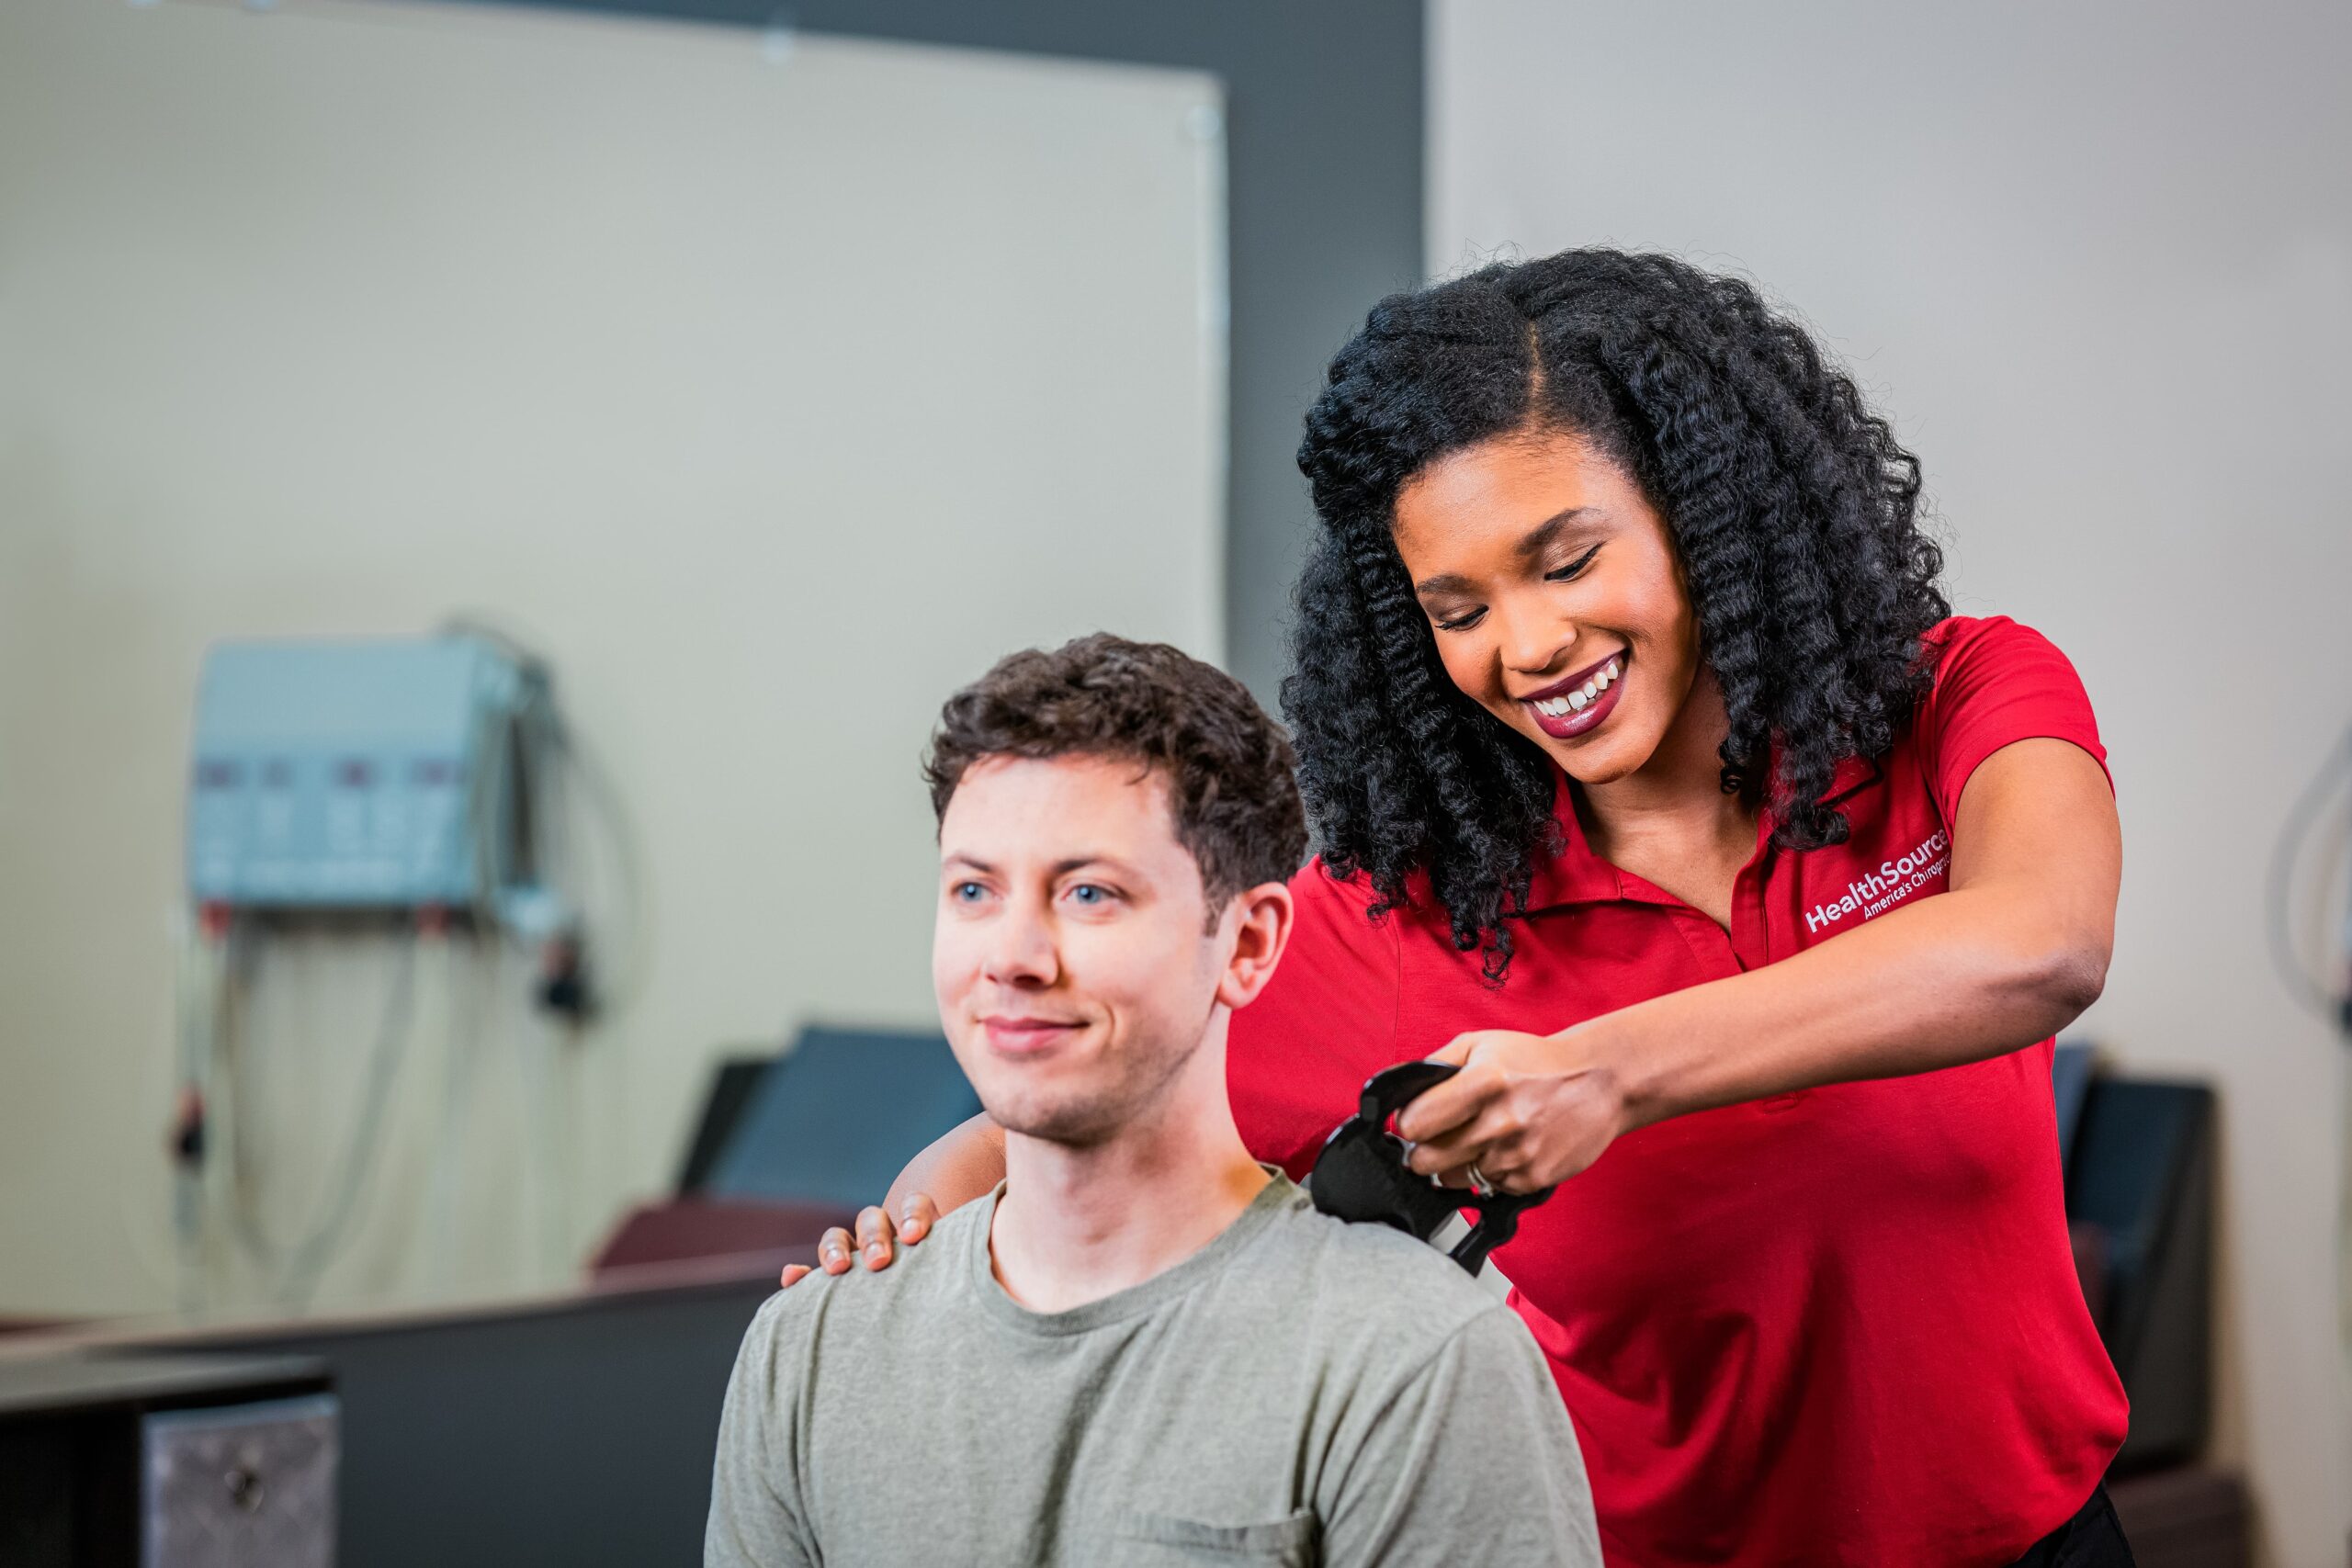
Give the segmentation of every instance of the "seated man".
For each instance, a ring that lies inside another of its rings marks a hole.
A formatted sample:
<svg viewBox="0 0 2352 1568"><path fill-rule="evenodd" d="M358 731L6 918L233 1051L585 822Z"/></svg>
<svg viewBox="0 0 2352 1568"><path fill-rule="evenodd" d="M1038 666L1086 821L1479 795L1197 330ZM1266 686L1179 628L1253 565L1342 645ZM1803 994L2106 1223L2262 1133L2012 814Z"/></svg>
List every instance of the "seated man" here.
<svg viewBox="0 0 2352 1568"><path fill-rule="evenodd" d="M762 1307L742 1345L726 1403L705 1551L711 1565L1254 1563L1599 1563L1589 1492L1571 1427L1536 1348L1515 1314L1437 1252L1387 1227L1336 1223L1245 1151L1225 1099L1228 1010L1249 1004L1280 961L1293 912L1284 880L1306 854L1288 741L1238 682L1171 649L1099 636L1009 658L946 704L927 762L942 853L933 969L940 1016L959 1061L1006 1137L1004 1181L887 1270L808 1277Z"/></svg>

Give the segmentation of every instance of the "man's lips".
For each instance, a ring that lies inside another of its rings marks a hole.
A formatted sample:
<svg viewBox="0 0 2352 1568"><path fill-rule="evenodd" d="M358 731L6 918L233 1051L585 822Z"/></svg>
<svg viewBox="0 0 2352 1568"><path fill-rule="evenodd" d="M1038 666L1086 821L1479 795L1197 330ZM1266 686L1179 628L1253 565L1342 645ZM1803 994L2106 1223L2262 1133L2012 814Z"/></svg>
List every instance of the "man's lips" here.
<svg viewBox="0 0 2352 1568"><path fill-rule="evenodd" d="M1038 1051L1057 1043L1084 1026L1079 1022L1042 1018L993 1015L979 1020L991 1045L1001 1052L1019 1053Z"/></svg>

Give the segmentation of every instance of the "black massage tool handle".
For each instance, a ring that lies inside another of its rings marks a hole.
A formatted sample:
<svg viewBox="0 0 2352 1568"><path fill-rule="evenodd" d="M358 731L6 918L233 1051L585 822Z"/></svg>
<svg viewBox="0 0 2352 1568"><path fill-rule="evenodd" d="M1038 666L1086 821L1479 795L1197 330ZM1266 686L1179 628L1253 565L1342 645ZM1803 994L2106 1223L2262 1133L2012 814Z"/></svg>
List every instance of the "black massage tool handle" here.
<svg viewBox="0 0 2352 1568"><path fill-rule="evenodd" d="M1471 1273L1478 1273L1490 1251L1512 1238L1521 1213L1551 1197L1554 1188L1523 1194L1495 1192L1484 1197L1466 1190L1441 1187L1406 1167L1407 1143L1386 1128L1390 1119L1416 1097L1459 1070L1452 1064L1416 1060L1385 1069L1365 1082L1358 1113L1330 1134L1306 1181L1315 1207L1345 1221L1385 1223L1428 1243L1451 1217L1466 1209L1476 1213L1478 1220L1447 1255Z"/></svg>

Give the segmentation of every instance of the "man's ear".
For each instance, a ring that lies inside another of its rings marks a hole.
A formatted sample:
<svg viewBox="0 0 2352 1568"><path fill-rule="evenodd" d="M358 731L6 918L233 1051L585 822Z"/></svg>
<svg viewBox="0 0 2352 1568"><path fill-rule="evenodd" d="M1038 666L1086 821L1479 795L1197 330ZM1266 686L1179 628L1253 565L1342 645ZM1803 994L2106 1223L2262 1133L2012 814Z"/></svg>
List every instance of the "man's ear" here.
<svg viewBox="0 0 2352 1568"><path fill-rule="evenodd" d="M1290 891L1283 882L1268 882L1237 894L1226 916L1236 922L1235 945L1218 986L1217 999L1230 1009L1240 1009L1254 999L1272 975L1282 956L1294 924L1295 908Z"/></svg>

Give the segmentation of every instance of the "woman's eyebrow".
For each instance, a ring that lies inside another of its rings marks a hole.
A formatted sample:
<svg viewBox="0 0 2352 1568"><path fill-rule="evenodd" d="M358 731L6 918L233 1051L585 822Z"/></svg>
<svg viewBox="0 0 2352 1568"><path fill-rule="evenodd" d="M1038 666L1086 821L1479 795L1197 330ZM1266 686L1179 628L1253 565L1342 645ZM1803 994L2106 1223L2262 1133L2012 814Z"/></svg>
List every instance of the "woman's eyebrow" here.
<svg viewBox="0 0 2352 1568"><path fill-rule="evenodd" d="M1597 524L1606 519L1602 510L1590 506L1573 506L1563 510L1532 529L1513 546L1514 554L1523 559L1539 556L1576 524L1588 520ZM1453 593L1476 594L1478 585L1464 575L1442 572L1419 581L1415 585L1416 594L1426 595Z"/></svg>
<svg viewBox="0 0 2352 1568"><path fill-rule="evenodd" d="M1529 558L1539 555L1553 545L1570 525L1587 518L1599 522L1602 515L1597 508L1587 506L1573 506L1563 510L1532 529L1513 547L1516 554L1522 558Z"/></svg>

